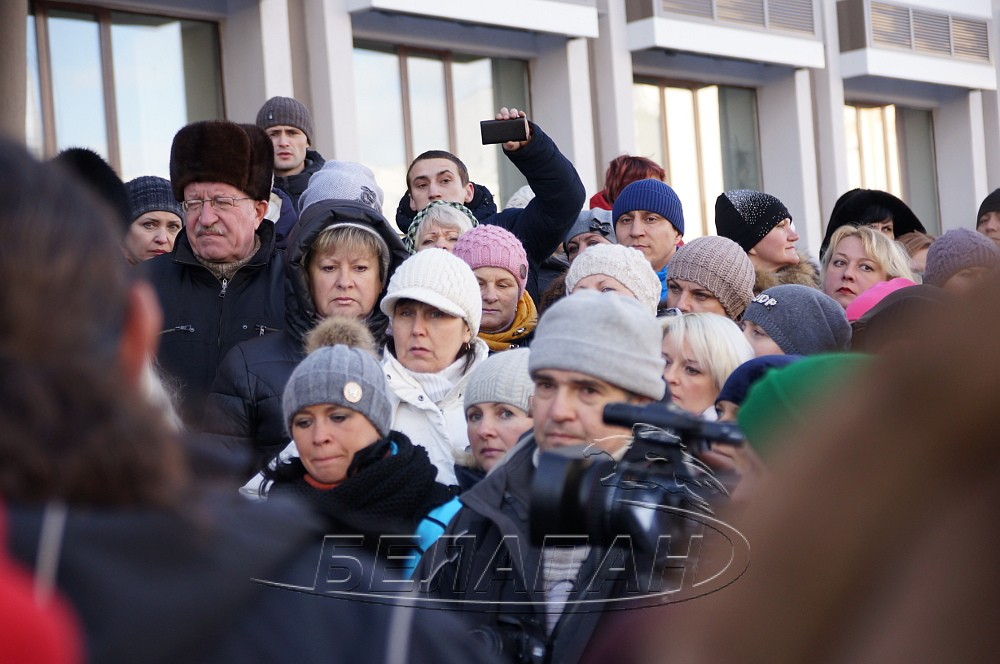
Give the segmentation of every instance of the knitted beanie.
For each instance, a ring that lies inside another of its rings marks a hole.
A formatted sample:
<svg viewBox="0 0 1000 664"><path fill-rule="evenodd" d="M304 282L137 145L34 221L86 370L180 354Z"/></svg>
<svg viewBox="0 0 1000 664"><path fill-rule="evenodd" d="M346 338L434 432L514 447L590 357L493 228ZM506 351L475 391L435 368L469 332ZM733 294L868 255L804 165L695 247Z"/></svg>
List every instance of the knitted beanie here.
<svg viewBox="0 0 1000 664"><path fill-rule="evenodd" d="M979 208L976 219L976 226L978 226L980 218L984 215L990 212L1000 212L1000 188L993 191L984 198Z"/></svg>
<svg viewBox="0 0 1000 664"><path fill-rule="evenodd" d="M719 195L715 207L715 221L718 234L734 241L748 252L776 226L785 219L791 217L785 205L774 196L754 190L732 190Z"/></svg>
<svg viewBox="0 0 1000 664"><path fill-rule="evenodd" d="M992 269L1000 263L1000 249L990 238L969 229L962 228L949 231L934 241L927 252L923 283L941 287L954 275L963 269L973 267L983 267Z"/></svg>
<svg viewBox="0 0 1000 664"><path fill-rule="evenodd" d="M273 146L271 141L261 129L254 125L238 124L226 121L202 121L187 125L179 130L173 138L170 157L170 178L175 199L181 202L184 198L184 190L187 185L196 182L219 182L229 184L256 201L266 201L270 199L273 177Z"/></svg>
<svg viewBox="0 0 1000 664"><path fill-rule="evenodd" d="M848 322L853 324L890 294L900 289L912 287L917 285L914 281L904 278L895 278L890 280L876 283L856 297L847 307L845 311Z"/></svg>
<svg viewBox="0 0 1000 664"><path fill-rule="evenodd" d="M653 314L637 301L610 293L584 292L557 300L540 318L530 350L529 370L533 377L538 370L551 369L577 372L603 380L622 389L657 400L663 397L667 385L663 382L662 331Z"/></svg>
<svg viewBox="0 0 1000 664"><path fill-rule="evenodd" d="M815 288L794 284L786 284L766 289L752 300L743 314L743 320L755 323L765 330L785 354L806 355L847 350L850 342L851 328L842 306L829 296Z"/></svg>
<svg viewBox="0 0 1000 664"><path fill-rule="evenodd" d="M518 297L524 292L529 266L525 250L520 240L508 230L496 225L480 225L460 235L453 249L454 255L462 259L474 270L480 267L495 267L504 269L511 274L518 284Z"/></svg>
<svg viewBox="0 0 1000 664"><path fill-rule="evenodd" d="M309 111L302 103L292 98L287 97L275 96L266 101L258 112L256 119L256 125L265 131L269 128L278 125L295 127L304 133L309 143L311 144L314 131L313 120Z"/></svg>
<svg viewBox="0 0 1000 664"><path fill-rule="evenodd" d="M530 399L534 392L534 385L528 370L530 348L518 348L494 354L473 370L468 381L464 397L464 408L483 403L502 403L516 407L526 412L530 411Z"/></svg>
<svg viewBox="0 0 1000 664"><path fill-rule="evenodd" d="M383 438L388 434L391 426L392 412L383 371L373 356L363 350L342 345L322 347L309 354L293 371L284 389L282 407L285 424L290 434L292 419L296 412L306 407L319 404L335 404L357 412L365 416Z"/></svg>
<svg viewBox="0 0 1000 664"><path fill-rule="evenodd" d="M567 243L576 236L585 233L597 233L608 239L613 243L617 242L612 221L612 211L603 209L595 208L584 210L578 215L576 220L563 237L563 244Z"/></svg>
<svg viewBox="0 0 1000 664"><path fill-rule="evenodd" d="M802 359L801 355L786 355L766 355L754 358L740 365L730 374L716 398L716 404L722 401L728 401L741 407L751 386L759 380L769 371L774 368L786 366Z"/></svg>
<svg viewBox="0 0 1000 664"><path fill-rule="evenodd" d="M418 251L417 240L423 222L430 216L441 214L436 209L442 207L452 208L462 214L452 214L447 219L458 226L460 235L478 226L480 222L471 211L461 203L452 202L441 200L436 200L431 202L422 210L415 215L406 232L403 241L405 247L411 253Z"/></svg>
<svg viewBox="0 0 1000 664"><path fill-rule="evenodd" d="M411 299L436 308L445 313L462 318L468 325L473 337L478 335L482 314L482 303L478 282L472 270L463 260L440 248L430 248L415 254L403 261L391 277L386 294L379 307L383 313L392 318L396 303L402 299Z"/></svg>
<svg viewBox="0 0 1000 664"><path fill-rule="evenodd" d="M567 294L573 293L578 282L585 277L597 274L605 275L613 278L630 290L637 300L643 304L655 315L660 298L661 284L657 275L641 251L616 244L601 244L589 248L580 254L571 265L566 275L565 284Z"/></svg>
<svg viewBox="0 0 1000 664"><path fill-rule="evenodd" d="M329 160L310 177L306 188L302 193L299 200L300 215L312 204L327 200L346 200L357 201L381 213L384 197L383 191L376 181L374 173L366 166L353 162Z"/></svg>
<svg viewBox="0 0 1000 664"><path fill-rule="evenodd" d="M142 176L125 183L131 213L131 217L133 221L142 215L152 211L161 211L176 214L179 218L184 219L183 211L180 204L174 197L170 182L162 177L152 176Z"/></svg>
<svg viewBox="0 0 1000 664"><path fill-rule="evenodd" d="M755 271L745 251L732 240L719 236L705 236L695 239L679 248L668 264L668 277L693 282L711 291L720 302L729 317L735 320L740 317L753 297L753 286L755 279Z"/></svg>
<svg viewBox="0 0 1000 664"><path fill-rule="evenodd" d="M682 236L684 232L684 219L681 201L675 191L668 185L658 180L652 179L646 179L633 182L624 188L614 202L612 210L612 219L615 225L623 214L638 210L642 210L656 213L668 220Z"/></svg>

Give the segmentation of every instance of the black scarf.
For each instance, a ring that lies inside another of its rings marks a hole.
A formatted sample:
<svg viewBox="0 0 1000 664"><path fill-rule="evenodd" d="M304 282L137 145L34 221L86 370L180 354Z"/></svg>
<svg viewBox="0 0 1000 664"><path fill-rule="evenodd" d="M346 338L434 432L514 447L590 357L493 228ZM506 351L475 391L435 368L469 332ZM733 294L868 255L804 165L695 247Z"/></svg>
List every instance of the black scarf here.
<svg viewBox="0 0 1000 664"><path fill-rule="evenodd" d="M324 517L339 534L360 534L374 537L376 542L379 535L413 534L420 522L431 510L452 499L452 491L436 481L437 469L430 461L425 448L415 445L402 433L392 430L388 436L357 452L348 468L346 479L330 490L316 489L305 481L305 469L300 459L290 459L268 474L275 481L269 492L273 495L293 495L305 500ZM391 453L393 442L396 446L396 454Z"/></svg>

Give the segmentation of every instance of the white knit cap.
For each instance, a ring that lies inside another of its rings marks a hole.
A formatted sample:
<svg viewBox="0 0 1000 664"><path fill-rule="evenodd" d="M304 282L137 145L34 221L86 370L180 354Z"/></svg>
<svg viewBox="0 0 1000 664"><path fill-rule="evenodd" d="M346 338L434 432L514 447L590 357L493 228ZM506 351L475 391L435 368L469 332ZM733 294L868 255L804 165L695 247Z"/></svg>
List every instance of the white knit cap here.
<svg viewBox="0 0 1000 664"><path fill-rule="evenodd" d="M618 281L633 293L636 299L648 308L655 315L660 298L661 288L659 278L642 252L633 248L615 244L599 244L588 248L580 253L570 266L565 281L567 295L572 293L579 281L585 277L597 274L608 276Z"/></svg>
<svg viewBox="0 0 1000 664"><path fill-rule="evenodd" d="M474 338L478 335L482 312L482 302L478 281L473 271L463 260L440 248L430 248L408 257L396 270L390 280L386 295L380 303L381 311L391 318L398 300L409 299L424 303L448 314L462 318L468 325Z"/></svg>
<svg viewBox="0 0 1000 664"><path fill-rule="evenodd" d="M354 162L330 160L311 176L308 183L299 200L299 215L311 204L326 200L350 200L360 202L381 213L384 197L383 191L376 181L374 173L365 165Z"/></svg>
<svg viewBox="0 0 1000 664"><path fill-rule="evenodd" d="M528 370L530 348L517 348L494 354L472 371L466 389L464 399L464 408L483 403L502 403L517 407L526 412L530 411L530 399L534 392L534 385Z"/></svg>

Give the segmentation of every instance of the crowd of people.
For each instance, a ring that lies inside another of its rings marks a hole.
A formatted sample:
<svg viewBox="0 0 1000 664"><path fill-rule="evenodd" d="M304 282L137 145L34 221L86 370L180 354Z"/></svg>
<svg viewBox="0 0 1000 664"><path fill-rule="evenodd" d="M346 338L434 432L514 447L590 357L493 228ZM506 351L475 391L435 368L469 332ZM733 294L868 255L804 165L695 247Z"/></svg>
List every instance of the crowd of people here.
<svg viewBox="0 0 1000 664"><path fill-rule="evenodd" d="M851 633L842 616L825 652L808 611L827 617L846 602L847 577L865 566L846 552L813 594L777 579L793 550L806 571L823 563L802 523L829 519L828 545L862 548L845 515L863 521L847 464L836 460L834 431L874 442L843 446L884 473L867 481L895 486L887 444L908 469L887 497L915 500L916 483L952 457L933 454L949 416L924 393L939 381L945 402L963 397L954 373L967 369L978 381L960 409L979 424L1000 366L963 348L956 355L973 366L947 367L947 344L981 343L994 309L1000 259L1000 188L985 198L976 219L934 238L905 203L888 192L854 188L836 202L818 257L799 245L792 212L776 196L758 190L721 191L715 204L715 234L685 241L684 205L659 164L626 154L609 163L603 189L589 199L575 168L540 127L530 121L527 140L503 143L503 153L528 181L524 195L501 210L456 154L426 151L411 162L393 224L383 215L384 191L364 164L324 159L314 148L312 115L298 100L276 96L263 104L253 124L206 120L182 127L172 140L169 180L149 175L123 183L99 154L75 147L42 164L8 141L1 152L0 289L3 435L0 444L1 541L20 570L0 559L0 587L13 620L0 625L0 659L12 661L592 661L680 657L680 661L839 659L882 655L902 637ZM540 533L536 521L541 470L552 454L583 464L597 455L643 474L684 458L668 475L687 478L688 508L709 518L730 515L763 551L759 568L710 599L618 614L607 610L636 595L630 565L663 567L671 556L632 545L627 525L608 521L612 505L585 502L584 532ZM672 419L676 428L604 419L609 404L624 404ZM927 627L935 613L915 611L928 650L906 660L937 661L952 641ZM996 496L995 451L979 451L980 464L957 463ZM688 432L715 422L738 424L743 440L694 439ZM905 529L916 516L897 505L879 510L887 528ZM343 579L343 570L405 588L389 595ZM900 589L860 598L858 612L907 599ZM753 605L756 630L719 626L744 610ZM947 513L929 515L934 531L954 535ZM843 517L833 497L808 495L821 487L845 493ZM787 649L770 613L790 621ZM908 394L919 409L877 409L874 403L905 404ZM522 110L501 108L495 119L527 118ZM649 453L659 445L683 451L682 457ZM974 552L965 554L970 571L986 567ZM332 543L350 542L350 566ZM625 539L592 536L620 526ZM892 630L910 628L906 615L895 615ZM712 637L721 628L746 642Z"/></svg>

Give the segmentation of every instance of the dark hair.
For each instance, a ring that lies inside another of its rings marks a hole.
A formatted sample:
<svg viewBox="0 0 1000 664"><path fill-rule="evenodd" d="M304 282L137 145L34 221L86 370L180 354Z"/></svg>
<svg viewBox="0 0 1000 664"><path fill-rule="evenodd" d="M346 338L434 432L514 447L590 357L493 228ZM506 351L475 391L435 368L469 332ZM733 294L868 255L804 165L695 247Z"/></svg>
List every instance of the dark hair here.
<svg viewBox="0 0 1000 664"><path fill-rule="evenodd" d="M892 221L894 218L893 212L888 208L884 206L876 204L865 206L858 215L851 221L856 225L868 225L885 221Z"/></svg>
<svg viewBox="0 0 1000 664"><path fill-rule="evenodd" d="M116 217L110 208L57 166L37 163L20 145L0 139L0 282L0 431L0 494L13 500L32 501L55 499L87 504L166 504L176 500L185 477L182 451L158 412L118 369L120 342L133 275L121 251Z"/></svg>
<svg viewBox="0 0 1000 664"><path fill-rule="evenodd" d="M627 155L621 155L610 162L605 175L605 198L609 203L613 203L620 193L627 185L639 180L648 179L664 180L666 176L665 170L655 162L647 158Z"/></svg>
<svg viewBox="0 0 1000 664"><path fill-rule="evenodd" d="M417 162L430 159L446 159L454 163L463 186L467 185L470 181L467 167L457 156L447 151L441 150L430 150L422 153L415 158L408 168L406 174L407 192L412 184L410 178L412 169Z"/></svg>

